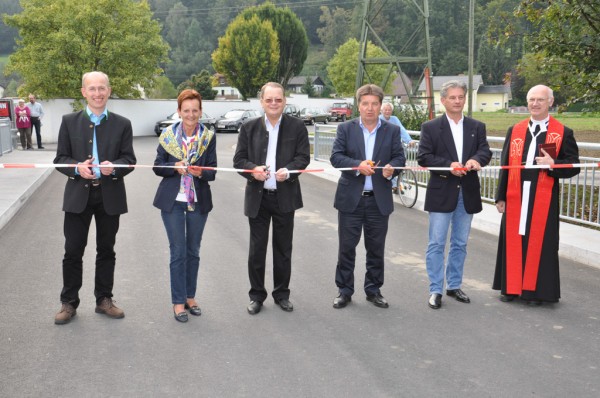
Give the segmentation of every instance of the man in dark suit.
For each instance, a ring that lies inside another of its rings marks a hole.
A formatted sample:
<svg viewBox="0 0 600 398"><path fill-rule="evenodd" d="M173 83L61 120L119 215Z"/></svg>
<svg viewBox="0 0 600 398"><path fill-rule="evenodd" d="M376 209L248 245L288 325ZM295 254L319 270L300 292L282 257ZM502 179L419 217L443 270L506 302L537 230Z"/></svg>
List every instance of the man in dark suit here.
<svg viewBox="0 0 600 398"><path fill-rule="evenodd" d="M451 167L452 171L431 171L427 189L424 209L429 212L429 240L426 256L426 265L430 283L429 289L430 295L428 306L433 309L440 309L445 273L446 277L446 293L460 302L469 303L470 299L461 289L466 249L473 214L482 211L479 179L477 172L491 160L491 153L486 136L486 129L483 123L463 116L467 88L465 83L454 80L444 83L440 91L441 101L445 109L445 114L422 125L418 156L419 165L425 167ZM449 228L451 228L450 247L446 266L444 266L445 247Z"/></svg>
<svg viewBox="0 0 600 398"><path fill-rule="evenodd" d="M284 89L280 84L269 82L262 87L260 94L261 105L265 113L264 117L251 120L243 124L240 130L234 160L234 167L254 171L240 174L247 179L245 192L244 213L249 218L250 234L250 242L248 262L248 270L251 288L249 292L250 303L246 310L253 315L259 313L267 294L264 284L265 265L270 223L273 222L273 271L274 285L272 295L275 302L285 311L293 311L293 306L289 299L290 294L289 285L291 274L291 263L294 217L295 211L303 206L298 173L289 173L289 170L303 170L310 163L310 149L307 130L302 120L283 114L285 103Z"/></svg>
<svg viewBox="0 0 600 398"><path fill-rule="evenodd" d="M62 307L55 317L55 324L67 324L75 314L80 301L78 293L82 283L83 257L92 216L95 220L97 248L95 281L96 313L105 314L112 318L124 318L124 312L114 305L112 290L114 281L115 255L114 248L120 215L127 212L126 194L123 177L131 172L133 168L114 168L115 164L132 165L136 163L132 142L132 128L129 119L107 111L106 105L111 92L108 76L100 71L83 74L81 91L88 104L85 110L63 116L59 132L57 151L54 163L78 165L74 167L57 168L68 177L64 193L63 210L65 214L64 222L65 252L63 263L63 288L60 296ZM97 163L104 167L91 167Z"/></svg>
<svg viewBox="0 0 600 398"><path fill-rule="evenodd" d="M335 281L339 291L333 303L334 308L343 308L349 303L354 292L354 275L356 248L364 228L366 253L366 272L364 284L366 299L381 308L387 308L389 304L379 291L384 282L384 254L389 215L393 212L392 177L400 172L393 167L403 167L406 163L400 139L400 127L379 119L384 94L381 88L372 84L368 84L358 89L356 95L360 117L338 125L336 138L334 142L330 161L335 168L356 168L356 170L343 171L339 180L335 196L334 206L338 211L338 224L339 247ZM376 168L377 164L386 165L382 168Z"/></svg>

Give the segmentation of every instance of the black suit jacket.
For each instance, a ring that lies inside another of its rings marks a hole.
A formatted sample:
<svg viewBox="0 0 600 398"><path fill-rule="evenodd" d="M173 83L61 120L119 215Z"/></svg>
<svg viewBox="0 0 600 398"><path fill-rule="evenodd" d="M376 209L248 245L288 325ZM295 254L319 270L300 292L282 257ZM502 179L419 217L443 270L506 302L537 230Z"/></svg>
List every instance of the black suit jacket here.
<svg viewBox="0 0 600 398"><path fill-rule="evenodd" d="M366 157L364 138L362 129L358 118L338 125L337 132L330 159L332 165L337 168L357 167ZM381 125L377 131L373 153L373 161L381 166L389 164L395 167L403 167L405 163L404 151L400 139L400 127L381 120ZM360 201L365 182L365 176L354 170L350 171L343 171L339 180L335 196L334 207L343 212L353 212ZM393 202L391 180L384 178L380 168L372 176L373 190L378 208L382 215L390 215L393 211ZM394 174L400 174L397 169Z"/></svg>
<svg viewBox="0 0 600 398"><path fill-rule="evenodd" d="M419 165L425 167L450 167L452 162L459 162L464 164L470 159L476 160L483 167L489 163L492 155L487 141L485 124L471 118L464 117L463 126L463 154L458 155L447 116L445 114L437 118L427 122L422 125L419 145L418 158ZM425 211L438 212L453 212L457 206L459 193L462 188L464 206L468 214L479 213L482 209L479 178L477 172L471 171L462 177L453 176L450 171L430 171L430 178L428 183L424 207Z"/></svg>
<svg viewBox="0 0 600 398"><path fill-rule="evenodd" d="M310 147L308 139L308 132L302 120L289 115L283 114L279 128L276 156L276 166L271 168L272 174L282 167L291 170L304 170L310 162ZM241 126L233 162L235 168L248 170L261 165L265 165L269 139L264 116L246 122ZM290 174L289 178L282 182L277 182L277 198L279 207L282 212L290 212L303 207L299 178L300 174ZM262 198L264 183L253 178L251 173L240 173L247 181L245 192L244 214L252 219L257 216Z"/></svg>
<svg viewBox="0 0 600 398"><path fill-rule="evenodd" d="M85 111L81 111L63 116L58 138L57 153L54 160L54 164L77 164L93 157L93 141L94 125ZM109 111L107 118L96 127L96 136L99 159L95 159L94 163L109 161L115 164L137 164L132 142L133 136L130 120ZM112 215L127 213L126 192L123 177L131 172L134 168L115 168L114 174L109 176L101 175L102 193L104 207L107 214ZM75 167L57 168L57 170L69 177L65 187L63 205L63 212L81 213L87 205L91 185L90 180L84 179L77 175Z"/></svg>

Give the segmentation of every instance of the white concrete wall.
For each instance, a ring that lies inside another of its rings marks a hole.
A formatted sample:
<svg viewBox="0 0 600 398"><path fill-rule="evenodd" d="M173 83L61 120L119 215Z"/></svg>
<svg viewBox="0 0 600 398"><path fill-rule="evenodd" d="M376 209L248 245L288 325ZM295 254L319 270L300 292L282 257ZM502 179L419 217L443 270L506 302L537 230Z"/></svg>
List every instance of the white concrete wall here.
<svg viewBox="0 0 600 398"><path fill-rule="evenodd" d="M154 135L154 126L156 122L163 119L168 115L176 111L177 107L177 100L132 100L110 99L108 103L108 109L113 112L129 118L132 123L134 136ZM42 138L44 143L57 143L59 129L63 115L72 112L73 99L56 99L41 102L44 108L45 115L42 121ZM212 117L217 118L232 109L248 109L261 110L259 99L251 99L247 101L236 100L232 101L203 101L203 111ZM339 99L310 98L302 94L293 94L286 99L288 103L294 104L299 107L320 107L329 109L334 102L346 101L353 102L353 98Z"/></svg>

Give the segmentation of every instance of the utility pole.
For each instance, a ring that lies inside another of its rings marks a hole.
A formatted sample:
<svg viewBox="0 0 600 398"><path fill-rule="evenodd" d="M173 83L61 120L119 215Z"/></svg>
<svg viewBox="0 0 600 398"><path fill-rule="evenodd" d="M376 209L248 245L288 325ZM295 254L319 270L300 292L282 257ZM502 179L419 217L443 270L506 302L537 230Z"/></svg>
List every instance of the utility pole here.
<svg viewBox="0 0 600 398"><path fill-rule="evenodd" d="M475 0L470 0L469 11L469 22L468 45L468 110L467 115L472 118L473 104L473 72L474 50L474 6Z"/></svg>

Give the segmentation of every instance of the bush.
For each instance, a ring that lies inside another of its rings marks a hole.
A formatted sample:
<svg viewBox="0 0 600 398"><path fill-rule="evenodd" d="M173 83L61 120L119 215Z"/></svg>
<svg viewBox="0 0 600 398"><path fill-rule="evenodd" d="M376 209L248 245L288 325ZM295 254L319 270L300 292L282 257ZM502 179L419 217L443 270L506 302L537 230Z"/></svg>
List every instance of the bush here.
<svg viewBox="0 0 600 398"><path fill-rule="evenodd" d="M393 114L397 116L400 120L404 127L409 130L421 131L421 126L424 122L428 121L428 117L427 110L423 108L417 107L413 108L412 106L405 105L395 108Z"/></svg>

